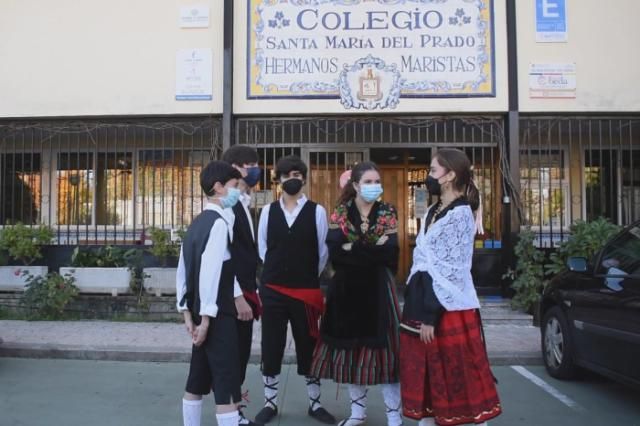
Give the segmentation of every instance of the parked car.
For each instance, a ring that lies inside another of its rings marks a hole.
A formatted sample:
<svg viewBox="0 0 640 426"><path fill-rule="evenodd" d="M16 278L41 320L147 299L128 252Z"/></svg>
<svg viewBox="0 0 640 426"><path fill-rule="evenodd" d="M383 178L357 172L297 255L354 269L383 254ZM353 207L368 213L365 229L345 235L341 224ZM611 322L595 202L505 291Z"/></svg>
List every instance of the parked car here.
<svg viewBox="0 0 640 426"><path fill-rule="evenodd" d="M581 367L629 384L640 385L640 220L614 236L593 259L570 258L568 262L569 270L554 276L544 291L540 306L542 352L546 369L551 376L561 379L575 378Z"/></svg>

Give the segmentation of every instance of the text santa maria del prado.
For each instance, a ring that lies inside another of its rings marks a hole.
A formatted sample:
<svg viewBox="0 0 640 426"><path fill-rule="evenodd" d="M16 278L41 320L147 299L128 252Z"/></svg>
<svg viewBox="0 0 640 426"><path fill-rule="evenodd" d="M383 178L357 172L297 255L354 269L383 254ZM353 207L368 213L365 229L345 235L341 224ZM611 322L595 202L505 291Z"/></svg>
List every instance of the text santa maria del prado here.
<svg viewBox="0 0 640 426"><path fill-rule="evenodd" d="M356 104L363 102L381 107L394 107L394 100L377 102L390 95L400 97L495 96L493 37L493 0L248 0L248 17L247 98L343 98L352 95Z"/></svg>

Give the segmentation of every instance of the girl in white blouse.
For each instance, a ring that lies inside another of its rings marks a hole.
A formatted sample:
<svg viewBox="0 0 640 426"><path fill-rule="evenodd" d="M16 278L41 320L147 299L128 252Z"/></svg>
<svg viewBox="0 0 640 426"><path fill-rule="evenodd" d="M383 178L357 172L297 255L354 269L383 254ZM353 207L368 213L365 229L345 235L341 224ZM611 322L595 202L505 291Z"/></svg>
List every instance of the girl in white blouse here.
<svg viewBox="0 0 640 426"><path fill-rule="evenodd" d="M406 292L400 341L400 377L402 388L403 410L406 416L420 421L420 426L439 425L483 424L501 413L501 407L486 353L479 314L479 303L471 275L471 269L476 223L473 212L479 208L479 193L472 179L471 163L464 152L454 149L441 149L433 156L426 184L431 195L439 196L439 201L429 209L422 222L413 257L413 263Z"/></svg>

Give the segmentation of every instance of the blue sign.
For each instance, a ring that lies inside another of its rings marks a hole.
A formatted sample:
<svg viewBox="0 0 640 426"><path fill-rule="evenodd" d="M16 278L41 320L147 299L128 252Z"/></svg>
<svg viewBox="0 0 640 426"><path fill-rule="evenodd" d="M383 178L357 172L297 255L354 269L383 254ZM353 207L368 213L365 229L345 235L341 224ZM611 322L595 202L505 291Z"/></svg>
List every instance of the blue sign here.
<svg viewBox="0 0 640 426"><path fill-rule="evenodd" d="M567 41L566 0L536 0L536 39L540 42L552 42Z"/></svg>

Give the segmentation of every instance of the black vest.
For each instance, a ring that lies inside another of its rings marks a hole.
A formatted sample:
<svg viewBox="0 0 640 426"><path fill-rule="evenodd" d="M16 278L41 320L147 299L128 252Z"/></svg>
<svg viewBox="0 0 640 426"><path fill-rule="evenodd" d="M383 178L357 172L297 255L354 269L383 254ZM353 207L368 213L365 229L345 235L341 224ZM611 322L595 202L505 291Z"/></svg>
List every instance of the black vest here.
<svg viewBox="0 0 640 426"><path fill-rule="evenodd" d="M259 261L259 257L257 248L249 221L244 207L239 201L233 208L235 216L234 231L234 237L230 249L235 273L242 290L252 292L256 291L256 282L257 266Z"/></svg>
<svg viewBox="0 0 640 426"><path fill-rule="evenodd" d="M202 256L207 244L211 230L216 220L223 220L219 213L211 210L206 210L197 216L189 227L182 246L186 277L186 294L180 304L184 307L185 303L191 313L195 323L200 324L200 313L199 277L202 260ZM231 259L223 262L216 302L219 314L221 313L236 316L234 296L234 270ZM230 242L227 236L227 245Z"/></svg>
<svg viewBox="0 0 640 426"><path fill-rule="evenodd" d="M319 288L318 269L319 258L316 216L316 203L309 201L305 203L291 227L289 227L279 201L275 201L270 206L267 228L267 247L261 281L264 284L271 284L294 288Z"/></svg>

